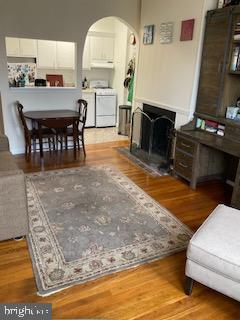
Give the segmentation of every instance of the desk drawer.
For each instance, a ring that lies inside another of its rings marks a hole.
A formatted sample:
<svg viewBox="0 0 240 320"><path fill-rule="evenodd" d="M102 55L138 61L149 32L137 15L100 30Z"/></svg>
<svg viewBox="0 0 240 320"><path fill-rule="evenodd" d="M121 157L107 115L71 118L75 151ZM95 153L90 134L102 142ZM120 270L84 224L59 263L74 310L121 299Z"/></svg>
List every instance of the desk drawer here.
<svg viewBox="0 0 240 320"><path fill-rule="evenodd" d="M179 149L183 151L192 155L194 154L196 143L193 141L186 139L183 137L178 135L177 137L176 146Z"/></svg>
<svg viewBox="0 0 240 320"><path fill-rule="evenodd" d="M190 180L191 180L192 176L193 160L193 158L192 157L185 154L178 150L176 150L175 156L174 169L176 173Z"/></svg>

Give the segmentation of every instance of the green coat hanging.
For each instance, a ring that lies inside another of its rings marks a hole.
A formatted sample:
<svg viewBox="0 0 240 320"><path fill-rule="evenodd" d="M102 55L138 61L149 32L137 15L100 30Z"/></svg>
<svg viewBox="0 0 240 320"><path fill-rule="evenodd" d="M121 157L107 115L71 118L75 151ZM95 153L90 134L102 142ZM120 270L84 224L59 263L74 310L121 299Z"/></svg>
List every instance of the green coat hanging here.
<svg viewBox="0 0 240 320"><path fill-rule="evenodd" d="M134 74L133 74L130 81L128 89L128 102L132 102L131 103L133 102L133 98L134 82Z"/></svg>

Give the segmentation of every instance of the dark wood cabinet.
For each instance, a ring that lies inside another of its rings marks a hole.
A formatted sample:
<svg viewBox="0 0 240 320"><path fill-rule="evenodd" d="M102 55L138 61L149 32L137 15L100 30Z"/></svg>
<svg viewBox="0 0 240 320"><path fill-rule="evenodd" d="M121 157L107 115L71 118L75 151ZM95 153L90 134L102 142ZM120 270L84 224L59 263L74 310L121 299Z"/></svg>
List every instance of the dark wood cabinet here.
<svg viewBox="0 0 240 320"><path fill-rule="evenodd" d="M198 143L192 140L187 138L179 132L177 132L176 147L175 151L174 164L174 171L176 175L180 176L190 182L192 188L196 188L196 181L194 177L195 173L196 164L195 162L196 156L198 152Z"/></svg>
<svg viewBox="0 0 240 320"><path fill-rule="evenodd" d="M218 10L208 11L206 19L206 26L203 46L202 59L196 108L197 113L218 117L225 117L227 107L235 105L237 99L240 95L240 70L233 72L231 69L234 49L240 44L240 40L235 42L234 37L234 33L236 28L236 24L240 22L240 6L234 6Z"/></svg>
<svg viewBox="0 0 240 320"><path fill-rule="evenodd" d="M203 48L201 69L198 94L196 110L197 112L214 116L222 115L222 110L227 107L223 105L224 101L225 89L226 73L228 72L229 54L232 31L232 11L229 7L228 9L209 11L206 20L206 27Z"/></svg>
<svg viewBox="0 0 240 320"><path fill-rule="evenodd" d="M174 160L174 174L188 181L194 190L199 182L220 179L224 181L228 180L227 173L230 165L232 165L231 159L236 161L236 169L233 170L232 180L233 192L231 202L232 206L240 209L240 143L233 141L204 132L196 130L191 130L187 131L177 131L175 155Z"/></svg>
<svg viewBox="0 0 240 320"><path fill-rule="evenodd" d="M233 192L231 201L231 205L240 209L240 121L225 119L227 107L236 105L237 100L240 96L240 5L222 9L210 11L207 13L205 34L203 48L201 68L197 101L194 118L191 122L184 126L177 132L174 162L174 173L184 179L190 182L191 188L196 188L197 183L208 180L222 179L233 187Z"/></svg>

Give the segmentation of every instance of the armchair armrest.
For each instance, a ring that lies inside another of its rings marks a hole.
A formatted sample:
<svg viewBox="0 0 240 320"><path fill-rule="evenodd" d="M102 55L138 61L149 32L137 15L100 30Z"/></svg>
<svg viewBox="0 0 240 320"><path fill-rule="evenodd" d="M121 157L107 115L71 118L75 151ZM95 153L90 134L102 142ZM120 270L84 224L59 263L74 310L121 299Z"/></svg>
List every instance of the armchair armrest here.
<svg viewBox="0 0 240 320"><path fill-rule="evenodd" d="M24 173L20 170L11 170L7 172L0 172L0 187L1 191L0 198L0 241L26 235L28 234L28 215L27 200L25 178Z"/></svg>
<svg viewBox="0 0 240 320"><path fill-rule="evenodd" d="M7 136L3 134L0 134L0 151L9 151L9 142Z"/></svg>

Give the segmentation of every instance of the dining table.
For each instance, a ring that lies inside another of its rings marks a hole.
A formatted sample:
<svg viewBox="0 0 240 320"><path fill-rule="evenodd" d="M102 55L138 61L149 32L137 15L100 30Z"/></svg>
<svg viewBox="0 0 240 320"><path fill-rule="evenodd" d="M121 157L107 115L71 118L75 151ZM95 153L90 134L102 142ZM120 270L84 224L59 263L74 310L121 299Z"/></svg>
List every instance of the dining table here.
<svg viewBox="0 0 240 320"><path fill-rule="evenodd" d="M77 128L79 116L79 112L73 110L63 109L56 109L54 110L44 110L26 111L24 114L25 118L32 121L32 127L38 131L39 146L40 152L40 158L43 159L43 146L42 131L42 127L46 127L50 129L61 130L67 129L67 127L72 126L73 130L73 136L74 156L76 157L77 144L78 134L78 128Z"/></svg>

